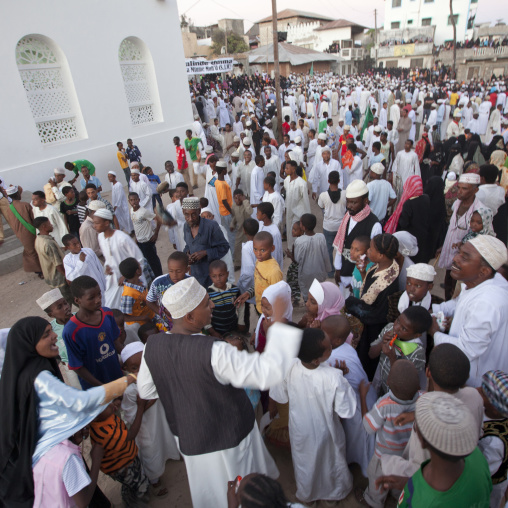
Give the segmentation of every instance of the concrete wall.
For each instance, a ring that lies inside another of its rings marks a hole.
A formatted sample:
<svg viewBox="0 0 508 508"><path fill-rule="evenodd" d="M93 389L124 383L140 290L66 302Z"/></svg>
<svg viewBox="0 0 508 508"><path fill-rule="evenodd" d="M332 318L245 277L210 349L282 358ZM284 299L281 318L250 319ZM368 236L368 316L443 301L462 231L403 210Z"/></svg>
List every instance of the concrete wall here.
<svg viewBox="0 0 508 508"><path fill-rule="evenodd" d="M243 36L245 32L244 29L244 19L222 19L218 21L218 26L220 30L226 31L226 29L228 33L234 33L238 35Z"/></svg>
<svg viewBox="0 0 508 508"><path fill-rule="evenodd" d="M206 58L210 56L212 52L210 46L198 44L197 34L190 32L181 32L184 54L185 58L203 57ZM202 41L202 39L199 40Z"/></svg>
<svg viewBox="0 0 508 508"><path fill-rule="evenodd" d="M0 174L8 183L19 184L28 189L40 189L52 174L54 167L63 165L65 161L86 158L96 165L98 175L107 188L107 171L120 169L116 153L116 142L132 137L143 153L143 162L152 166L157 173L166 159L174 157L173 135L182 135L192 121L190 101L176 0L145 1L141 9L138 0L46 0L43 7L38 0L18 0L9 4L9 15L0 17L0 29L2 36L0 59L2 70L2 93L0 97L0 128L2 143ZM86 137L75 141L45 146L41 144L15 59L16 44L23 37L30 34L41 34L52 39L65 55L86 129ZM152 57L161 107L161 122L132 126L117 52L124 38L135 36L145 43ZM121 171L118 178L123 181Z"/></svg>

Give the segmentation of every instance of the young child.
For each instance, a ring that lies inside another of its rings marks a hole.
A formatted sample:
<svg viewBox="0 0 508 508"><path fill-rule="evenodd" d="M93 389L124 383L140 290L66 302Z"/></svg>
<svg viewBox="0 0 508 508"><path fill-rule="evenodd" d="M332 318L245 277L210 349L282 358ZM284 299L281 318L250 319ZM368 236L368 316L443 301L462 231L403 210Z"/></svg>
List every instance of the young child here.
<svg viewBox="0 0 508 508"><path fill-rule="evenodd" d="M188 255L182 252L176 251L169 256L167 261L168 273L157 277L152 283L146 297L147 306L154 312L158 322L167 329L161 331L169 331L172 327L171 317L167 315L162 304L162 298L166 290L170 287L188 276Z"/></svg>
<svg viewBox="0 0 508 508"><path fill-rule="evenodd" d="M272 221L274 210L274 208L272 204L268 202L262 202L257 207L256 218L260 223L260 227L259 231L268 231L273 237L275 249L273 256L278 263L281 269L283 268L283 254L282 239L279 228Z"/></svg>
<svg viewBox="0 0 508 508"><path fill-rule="evenodd" d="M99 285L101 291L103 304L104 302L106 287L106 281L104 273L104 269L93 249L82 247L79 239L69 233L62 238L62 242L67 253L63 259L63 263L65 271L65 276L67 281L71 282L76 278L83 275L87 275L95 279Z"/></svg>
<svg viewBox="0 0 508 508"><path fill-rule="evenodd" d="M232 214L233 199L230 184L226 181L227 171L227 164L223 161L218 161L216 165L217 179L215 182L215 188L218 202L218 206L220 217L220 223L226 232L225 238L229 241L231 253L233 250L235 241L233 232L230 228L233 217Z"/></svg>
<svg viewBox="0 0 508 508"><path fill-rule="evenodd" d="M298 279L302 296L305 302L307 300L309 287L316 278L319 282L324 282L332 268L327 250L326 239L322 233L315 233L316 222L317 222L315 215L311 214L303 214L300 221L300 225L303 235L296 239L294 243L294 259L298 264Z"/></svg>
<svg viewBox="0 0 508 508"><path fill-rule="evenodd" d="M228 280L231 284L235 283L234 269L231 249L230 247L226 254L221 258L226 264L228 271L229 277L228 275ZM213 220L216 218L209 207L201 209L201 217L206 219ZM225 227L220 224L218 225L221 230L226 241L228 237Z"/></svg>
<svg viewBox="0 0 508 508"><path fill-rule="evenodd" d="M95 418L90 425L90 434L92 441L104 448L104 453L101 464L100 470L118 482L122 483L122 498L127 506L135 506L136 501L148 497L149 482L138 454L138 449L135 440L140 428L144 412L149 402L137 397L136 402L137 408L135 417L129 429L120 417L114 413L120 408L120 399L116 399L106 407L104 411Z"/></svg>
<svg viewBox="0 0 508 508"><path fill-rule="evenodd" d="M500 371L489 371L482 376L482 385L478 390L483 399L485 406L485 421L483 425L483 434L478 445L488 463L493 485L490 501L490 507L499 507L504 497L508 483L508 463L506 459L508 447L508 375Z"/></svg>
<svg viewBox="0 0 508 508"><path fill-rule="evenodd" d="M365 266L365 272L375 265L365 256L370 246L370 237L363 235L365 236L360 236L354 239L351 245L350 252L350 258L356 265L353 271L351 282L351 290L355 298L360 298L360 292L363 281L359 268L363 270Z"/></svg>
<svg viewBox="0 0 508 508"><path fill-rule="evenodd" d="M65 197L64 201L60 203L59 211L64 217L65 221L70 233L75 236L79 238L79 229L81 223L79 219L77 206L79 201L76 199L76 195L72 186L66 186L62 188L62 193Z"/></svg>
<svg viewBox="0 0 508 508"><path fill-rule="evenodd" d="M138 337L141 342L146 345L147 341L151 335L159 334L159 330L156 325L152 322L148 322L140 326L138 330Z"/></svg>
<svg viewBox="0 0 508 508"><path fill-rule="evenodd" d="M267 175L263 182L265 192L263 196L262 201L271 203L274 209L272 219L273 223L279 230L281 232L283 225L282 221L283 219L285 204L284 200L278 191L279 190L275 190L276 182L276 178L270 175Z"/></svg>
<svg viewBox="0 0 508 508"><path fill-rule="evenodd" d="M400 414L414 411L420 384L417 370L410 361L401 359L394 364L389 373L387 383L390 391L378 400L372 409L367 412L367 399L368 385L362 382L360 386L360 394L364 428L368 434L376 434L375 451L368 467L368 474L369 484L365 492L358 488L354 491L358 501L363 504L367 503L371 507L383 507L387 493L377 489L375 483L377 478L382 475L381 460L381 455L401 455L409 439L412 428L412 422L403 422L397 425L395 421Z"/></svg>
<svg viewBox="0 0 508 508"><path fill-rule="evenodd" d="M463 238L461 242L452 245L452 248L457 249L461 244L465 244L469 240L479 235L487 235L496 236L492 228L493 214L489 208L480 208L474 211L471 217L468 232Z"/></svg>
<svg viewBox="0 0 508 508"><path fill-rule="evenodd" d="M375 341L370 344L369 357L373 359L379 357L379 361L373 381L373 387L379 397L388 392L387 380L391 369L398 359L406 359L413 363L419 375L421 386L425 387L426 380L425 375L425 350L421 342L421 335L432 326L432 318L426 309L417 306L407 308L397 319L394 323L390 323L385 326Z"/></svg>
<svg viewBox="0 0 508 508"><path fill-rule="evenodd" d="M238 286L241 294L247 291L254 285L254 278L256 259L253 248L253 240L259 229L259 221L248 217L243 224L243 232L246 239L242 246L241 255L241 270L240 277L238 281ZM238 330L244 332L249 331L250 323L250 308L249 304L255 303L255 299L251 298L245 304L239 306L238 319ZM244 309L243 313L240 311Z"/></svg>
<svg viewBox="0 0 508 508"><path fill-rule="evenodd" d="M123 374L119 363L117 354L123 346L120 331L116 323L111 310L107 308L101 308L101 292L98 283L92 278L88 276L81 276L72 281L70 288L76 304L79 308L78 312L70 318L63 330L63 337L68 352L69 368L73 370L78 374L81 386L85 390L120 378Z"/></svg>
<svg viewBox="0 0 508 508"><path fill-rule="evenodd" d="M168 492L160 480L165 470L167 459L180 460L180 454L174 437L170 430L164 409L159 399L147 401L139 429L135 439L139 452L141 463L153 489L155 496L159 498L165 496ZM144 348L144 344L140 341L128 345L122 350L121 357L124 371L131 374L138 375ZM136 419L138 411L137 399L139 398L137 383L133 383L127 387L123 395L121 406L126 423L132 426Z"/></svg>
<svg viewBox="0 0 508 508"><path fill-rule="evenodd" d="M247 239L244 233L243 226L244 222L251 217L253 210L242 189L236 189L233 193L233 201L232 212L233 218L230 225L230 230L235 233L235 238L233 255L233 259L235 270L241 266L242 246L247 240Z"/></svg>
<svg viewBox="0 0 508 508"><path fill-rule="evenodd" d="M253 241L253 248L256 261L254 276L254 287L252 287L238 298L237 304L244 304L250 297L255 296L256 305L256 309L259 314L262 314L261 303L262 295L265 289L271 285L283 280L283 274L276 260L272 258L272 252L274 251L273 238L269 232L261 231L256 234Z"/></svg>
<svg viewBox="0 0 508 508"><path fill-rule="evenodd" d="M120 309L126 317L126 326L136 325L136 332L140 325L153 319L156 314L147 306L146 299L148 291L144 285L140 278L143 274L142 269L138 261L134 258L126 258L120 263L119 268L121 274L124 278Z"/></svg>
<svg viewBox="0 0 508 508"><path fill-rule="evenodd" d="M79 192L78 201L77 207L79 220L81 225L85 220L87 215L87 202L88 198L86 190L84 190Z"/></svg>
<svg viewBox="0 0 508 508"><path fill-rule="evenodd" d="M424 394L416 403L415 421L418 435L423 447L430 452L430 460L423 463L420 468L411 478L395 476L379 476L377 483L381 490L393 488L403 491L399 498L398 508L421 507L488 507L492 488L488 464L478 447L478 431L472 415L464 404L448 393L433 392Z"/></svg>
<svg viewBox="0 0 508 508"><path fill-rule="evenodd" d="M287 282L291 289L292 295L292 301L294 306L300 306L300 299L301 295L299 281L298 277L299 267L298 263L295 261L294 252L294 244L291 250L286 249L286 254L292 261L288 268L286 278ZM292 225L292 236L296 239L302 236L303 232L300 225L300 220Z"/></svg>
<svg viewBox="0 0 508 508"><path fill-rule="evenodd" d="M333 242L346 211L346 202L345 191L339 189L340 175L338 171L331 171L328 175L328 179L329 189L319 195L318 202L318 206L324 211L323 228L323 234L325 235L330 262L333 267ZM328 275L333 277L333 271Z"/></svg>
<svg viewBox="0 0 508 508"><path fill-rule="evenodd" d="M72 316L71 306L62 296L59 289L55 288L41 296L36 302L39 306L52 320L50 323L54 332L57 336L57 345L60 358L59 367L66 384L81 390L81 386L79 382L78 377L75 372L69 369L68 362L68 356L66 347L62 335L65 324L69 321Z"/></svg>
<svg viewBox="0 0 508 508"><path fill-rule="evenodd" d="M209 266L209 274L212 281L212 285L208 287L209 298L214 304L211 321L212 328L208 330L210 335L222 337L226 334L237 330L238 324L237 310L234 304L239 295L239 290L237 286L228 282L229 275L226 263L222 260L213 260Z"/></svg>
<svg viewBox="0 0 508 508"><path fill-rule="evenodd" d="M332 347L332 352L326 363L332 367L341 368L344 376L351 386L355 393L357 401L357 406L353 417L342 421L346 438L346 454L348 464L357 463L361 467L363 476L367 477L367 468L374 451L375 436L366 434L363 428L362 421L361 405L359 388L362 381L368 384L368 379L355 350L346 340L350 337L351 329L347 317L343 315L332 315L325 318L321 323L320 328L330 340ZM376 401L376 397L369 397L367 403L370 408Z"/></svg>
<svg viewBox="0 0 508 508"><path fill-rule="evenodd" d="M39 232L35 240L35 249L37 253L45 282L52 288L58 288L71 307L73 303L73 299L68 286L65 276L65 271L63 263L63 253L56 241L51 235L54 229L52 224L47 217L40 216L34 219L33 225Z"/></svg>
<svg viewBox="0 0 508 508"><path fill-rule="evenodd" d="M159 176L154 174L152 168L148 166L145 166L142 171L147 177L149 181L152 194L152 209L154 209L156 202L162 207L163 205L161 196L157 190L157 186L161 183Z"/></svg>
<svg viewBox="0 0 508 508"><path fill-rule="evenodd" d="M353 479L347 465L345 437L340 418L350 418L354 415L357 403L354 392L340 370L322 364L330 357L332 347L329 339L321 329L308 328L304 330L299 354L287 371L284 381L270 389L270 397L280 404L289 402L289 432L298 499L304 502L309 503L320 500L337 501L345 498L352 489Z"/></svg>

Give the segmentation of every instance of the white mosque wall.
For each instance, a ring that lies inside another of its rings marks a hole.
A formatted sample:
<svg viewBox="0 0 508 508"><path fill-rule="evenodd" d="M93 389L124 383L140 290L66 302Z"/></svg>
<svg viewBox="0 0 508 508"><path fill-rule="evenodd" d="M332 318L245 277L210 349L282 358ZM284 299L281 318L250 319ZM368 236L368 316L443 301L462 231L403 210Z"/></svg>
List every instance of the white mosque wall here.
<svg viewBox="0 0 508 508"><path fill-rule="evenodd" d="M0 61L2 68L2 92L0 96L0 176L9 183L18 184L29 190L40 189L52 174L54 167L61 166L68 160L87 159L95 165L99 177L108 188L106 173L110 170L117 170L119 181L125 182L116 154L116 142L132 138L142 151L144 164L152 166L155 173L162 172L165 160L174 158L175 150L171 139L176 135L182 137L192 121L192 116L176 0L46 0L42 3L36 0L18 0L5 5L5 15L0 20L2 43L0 47ZM120 44L127 38L129 51L124 51L119 59Z"/></svg>

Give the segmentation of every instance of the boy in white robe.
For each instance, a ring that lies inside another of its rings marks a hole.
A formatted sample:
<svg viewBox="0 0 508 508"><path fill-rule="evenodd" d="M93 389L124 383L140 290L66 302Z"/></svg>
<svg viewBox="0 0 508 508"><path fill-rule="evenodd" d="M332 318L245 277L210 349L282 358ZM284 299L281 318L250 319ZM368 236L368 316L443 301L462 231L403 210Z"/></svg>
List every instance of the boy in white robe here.
<svg viewBox="0 0 508 508"><path fill-rule="evenodd" d="M279 229L280 232L282 228L282 220L284 213L285 204L284 200L280 194L276 189L275 191L276 180L269 174L264 180L264 190L265 190L262 201L271 203L274 209L274 212L272 217L272 221Z"/></svg>
<svg viewBox="0 0 508 508"><path fill-rule="evenodd" d="M272 219L274 212L274 206L270 203L260 203L256 209L256 218L260 224L259 231L267 231L272 235L274 248L273 257L277 262L282 270L283 266L283 256L282 237L279 229L277 225L273 223Z"/></svg>
<svg viewBox="0 0 508 508"><path fill-rule="evenodd" d="M121 230L122 230L130 235L134 229L130 215L128 201L122 184L116 180L116 173L113 171L108 171L108 179L112 186L112 190L111 203L114 209L114 212Z"/></svg>
<svg viewBox="0 0 508 508"><path fill-rule="evenodd" d="M304 213L310 213L310 206L307 183L300 177L296 174L297 163L294 161L288 161L285 169L286 177L284 181L284 186L286 194L286 224L288 247L290 250L295 242L291 232L294 223L299 221L301 217Z"/></svg>
<svg viewBox="0 0 508 508"><path fill-rule="evenodd" d="M324 364L331 354L332 347L329 339L322 330L309 328L304 330L299 354L287 371L284 381L270 389L270 398L281 404L289 402L289 431L298 499L304 502L311 502L319 500L343 500L352 489L352 476L347 466L345 434L339 418L350 418L356 413L357 401L353 390L345 379L341 371Z"/></svg>

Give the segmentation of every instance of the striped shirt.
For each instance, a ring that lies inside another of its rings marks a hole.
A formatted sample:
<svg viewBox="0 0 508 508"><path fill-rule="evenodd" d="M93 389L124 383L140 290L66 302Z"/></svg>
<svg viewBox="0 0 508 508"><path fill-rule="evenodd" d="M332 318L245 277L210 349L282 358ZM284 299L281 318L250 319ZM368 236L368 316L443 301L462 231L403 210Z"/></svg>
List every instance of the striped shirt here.
<svg viewBox="0 0 508 508"><path fill-rule="evenodd" d="M117 416L113 414L104 421L92 421L90 425L90 434L92 439L105 449L105 451L100 468L103 473L110 474L122 469L134 461L138 453L138 449L135 440L126 441L128 431L123 421Z"/></svg>
<svg viewBox="0 0 508 508"><path fill-rule="evenodd" d="M401 456L403 452L411 434L413 423L410 422L402 426L395 426L395 419L401 414L407 412L411 412L415 410L416 401L420 393L418 392L412 400L404 401L396 398L391 391L378 400L371 410L364 416L363 421L364 427L368 434L376 434L375 451L375 455L379 458L382 454L391 455L397 455Z"/></svg>
<svg viewBox="0 0 508 508"><path fill-rule="evenodd" d="M84 205L79 205L78 203L77 207L80 224L82 224L86 218L87 207Z"/></svg>
<svg viewBox="0 0 508 508"><path fill-rule="evenodd" d="M208 292L210 300L214 303L215 307L212 311L212 318L211 323L213 328L222 335L237 329L238 324L238 320L236 308L233 302L239 297L239 290L237 286L227 283L225 290L222 290L213 285L208 287Z"/></svg>

